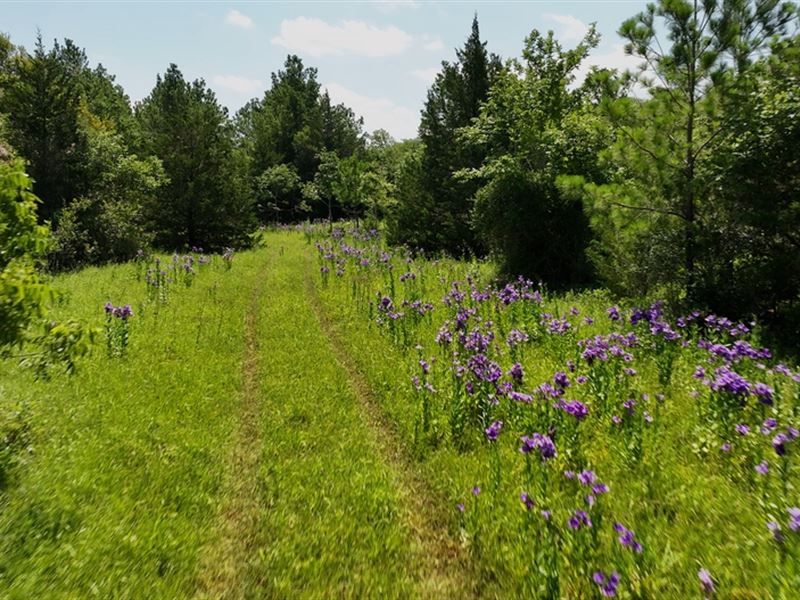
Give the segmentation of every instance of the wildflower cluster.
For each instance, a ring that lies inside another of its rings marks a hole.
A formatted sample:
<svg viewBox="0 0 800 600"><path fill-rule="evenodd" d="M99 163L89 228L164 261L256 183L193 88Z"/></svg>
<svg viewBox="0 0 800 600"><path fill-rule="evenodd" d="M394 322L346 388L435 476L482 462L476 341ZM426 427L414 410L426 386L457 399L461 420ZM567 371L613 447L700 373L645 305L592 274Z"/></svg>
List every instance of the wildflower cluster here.
<svg viewBox="0 0 800 600"><path fill-rule="evenodd" d="M129 322L133 315L133 310L129 304L122 306L115 307L110 301L104 307L106 318L105 329L107 345L107 352L109 357L121 357L125 355L129 340Z"/></svg>
<svg viewBox="0 0 800 600"><path fill-rule="evenodd" d="M415 440L421 445L446 443L463 452L484 451L487 461L483 492L468 494L457 503L465 532L475 552L491 553L486 536L505 543L516 535L525 593L540 597L618 595L627 585L636 597L656 596L650 578L666 542L655 538L649 526L682 509L674 491L675 464L698 457L702 477L719 477L742 494L751 494L782 553L799 525L797 511L775 516L774 506L795 507L799 478L795 461L800 411L800 373L784 364L771 364L772 352L758 344L757 327L697 311L672 319L661 302L634 309L609 304L600 294L589 307L569 306L524 278L494 286L481 281L479 265L425 260L406 251L387 252L374 234L342 227L316 244L324 285L331 285L327 275L334 273L337 289L349 293L352 309L377 323L389 342L401 349L416 347L409 374L418 408ZM704 567L699 574L702 592L710 597L718 584ZM490 505L499 511L509 499L517 507L514 518L479 507ZM696 589L697 581L690 566L684 575ZM595 465L606 475L601 482L595 473ZM684 428L676 435L676 418Z"/></svg>

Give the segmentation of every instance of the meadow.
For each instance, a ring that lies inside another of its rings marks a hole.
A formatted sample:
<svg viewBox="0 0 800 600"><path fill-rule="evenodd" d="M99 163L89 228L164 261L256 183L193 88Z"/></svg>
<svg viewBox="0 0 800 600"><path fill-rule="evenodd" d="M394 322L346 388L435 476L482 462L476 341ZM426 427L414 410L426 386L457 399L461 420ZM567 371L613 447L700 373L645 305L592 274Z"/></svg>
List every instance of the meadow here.
<svg viewBox="0 0 800 600"><path fill-rule="evenodd" d="M797 451L800 374L759 344L758 327L707 314L667 315L659 303L636 308L618 303L604 291L553 295L530 280L497 284L492 263L428 258L385 245L378 232L349 226L308 226L266 231L258 249L222 256L142 257L132 262L57 276L52 285L62 293L52 315L79 319L99 329L94 349L72 373L41 376L10 358L0 363L2 454L0 458L0 596L12 598L291 598L295 597L792 598L800 587L800 520Z"/></svg>

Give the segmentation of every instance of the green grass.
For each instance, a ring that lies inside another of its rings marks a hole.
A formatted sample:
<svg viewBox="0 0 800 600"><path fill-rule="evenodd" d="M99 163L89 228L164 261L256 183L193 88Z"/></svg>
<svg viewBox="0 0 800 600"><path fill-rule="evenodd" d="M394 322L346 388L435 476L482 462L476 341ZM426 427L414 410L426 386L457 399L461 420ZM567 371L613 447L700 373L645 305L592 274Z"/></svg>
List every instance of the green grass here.
<svg viewBox="0 0 800 600"><path fill-rule="evenodd" d="M146 302L145 287L132 264L93 269L55 279L54 285L65 293L55 316L73 316L102 328L104 302L133 304L129 350L123 359L106 358L102 339L74 376L57 375L48 381L37 381L7 360L1 382L5 428L22 430L25 440L9 450L0 516L0 593L4 597L88 597L171 598L223 594L227 597L417 597L432 585L421 572L425 559L406 502L401 473L382 454L381 434L363 418L361 401L313 312L306 286L308 261L305 247L296 236L274 234L268 248L237 255L231 272L216 264L201 271L191 288L172 290L166 306ZM243 411L248 309L258 340L255 357L258 455L253 473L242 472L232 461ZM249 503L257 512L255 523L225 513L229 504L238 507L231 481L250 477L256 482ZM246 556L225 556L226 536L247 538ZM219 569L214 560L236 563Z"/></svg>
<svg viewBox="0 0 800 600"><path fill-rule="evenodd" d="M56 278L54 286L65 292L54 316L78 318L102 328L104 302L134 305L127 356L107 358L102 338L74 375L37 381L11 359L0 363L0 425L6 444L0 455L0 598L126 598L515 597L533 597L538 576L531 565L540 547L518 495L527 487L516 431L502 435L496 449L503 472L497 490L491 490L494 448L484 442L480 431L469 431L464 449L450 439L443 407L436 405L431 435L421 440L417 427L421 410L409 379L419 372L418 357L434 358L435 386L447 390L446 357L433 342L445 314L438 308L400 344L376 323L370 305L386 281L370 276L320 279L313 246L295 232L270 232L265 247L237 255L229 272L218 262L203 268L191 287L172 290L167 305L150 303L134 264L94 268ZM680 359L654 434L644 438L641 462L631 466L605 424L588 421L582 431L585 459L612 489L602 500L606 529L617 519L630 526L645 545L644 564L634 567L613 536L603 534L586 558L570 540L563 550L561 596L590 598L597 592L586 569L624 570L620 597L699 597L698 568L710 569L724 598L790 597L773 578L781 558L764 527L763 489L730 476L738 472L725 455L703 446L708 425L690 393L695 355ZM474 273L485 280L492 275L490 264L414 261L414 294L438 304L448 288L444 282ZM528 346L521 357L530 389L563 367L565 346L555 339ZM599 320L581 335L608 331L602 318L610 298L597 292L548 298L544 309L564 314L572 304ZM654 364L637 361L642 390L659 392ZM559 483L560 510L582 502ZM796 466L785 497L798 503ZM566 468L574 458L563 448L557 468ZM469 493L474 484L483 488L479 497ZM464 516L455 509L458 502L467 504Z"/></svg>

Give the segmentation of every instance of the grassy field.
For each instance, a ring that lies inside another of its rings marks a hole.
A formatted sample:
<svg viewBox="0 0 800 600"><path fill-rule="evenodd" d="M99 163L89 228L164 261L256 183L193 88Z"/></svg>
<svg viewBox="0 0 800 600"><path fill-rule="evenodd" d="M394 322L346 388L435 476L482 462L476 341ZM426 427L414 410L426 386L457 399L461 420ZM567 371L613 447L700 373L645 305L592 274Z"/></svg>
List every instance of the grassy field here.
<svg viewBox="0 0 800 600"><path fill-rule="evenodd" d="M189 286L173 284L161 299L146 284L139 264L85 270L54 281L64 295L55 312L104 327L104 303L132 304L128 343L122 356L109 357L103 337L75 375L38 380L11 360L0 363L1 428L0 596L12 598L574 597L675 598L712 596L740 598L792 598L800 585L798 529L789 510L800 503L793 431L798 422L798 385L772 358L744 356L722 360L699 341L706 332L687 326L676 341L609 317L610 298L601 293L538 298L522 284L508 292L484 291L491 265L389 255L368 235L328 237L322 230L269 232L263 248L236 255L230 270L218 257L200 268ZM631 361L587 360L585 340L612 334L623 338L636 330L637 343L618 342ZM724 366L750 379L748 393L738 396L715 384ZM539 441L527 448L520 436L546 435L558 452L547 458ZM769 405L756 392L755 381L771 390ZM722 333L712 341L726 348L735 347ZM773 440L785 431L782 455ZM510 374L517 363L524 377Z"/></svg>

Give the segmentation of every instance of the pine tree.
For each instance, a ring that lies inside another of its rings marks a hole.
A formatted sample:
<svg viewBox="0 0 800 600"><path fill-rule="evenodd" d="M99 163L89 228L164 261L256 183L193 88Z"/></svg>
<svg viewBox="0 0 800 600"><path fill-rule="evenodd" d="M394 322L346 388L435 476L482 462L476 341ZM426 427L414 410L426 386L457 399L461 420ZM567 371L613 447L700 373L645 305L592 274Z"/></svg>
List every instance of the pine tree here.
<svg viewBox="0 0 800 600"><path fill-rule="evenodd" d="M141 149L145 155L154 155L162 161L169 183L160 190L155 203L149 207L151 226L156 235L156 243L165 248L181 248L193 246L215 249L242 242L250 227L252 212L250 203L242 189L240 168L234 148L234 131L227 118L227 110L220 106L214 94L202 80L187 82L177 66L172 64L163 76L159 76L152 93L136 107L136 116L141 132Z"/></svg>
<svg viewBox="0 0 800 600"><path fill-rule="evenodd" d="M487 99L493 76L500 71L500 59L487 53L486 42L481 42L477 14L473 19L471 33L462 49L457 51L457 60L453 63L443 62L441 70L429 91L422 113L419 134L424 146L420 172L424 180L417 187L426 192L414 202L419 210L410 210L399 204L393 223L392 237L400 241L413 241L428 250L443 251L456 255L479 253L483 248L469 224L475 190L475 183L458 180L454 175L459 170L478 167L484 158L479 151L460 143L457 130L468 125L479 114L482 103ZM411 197L401 193L401 197Z"/></svg>

